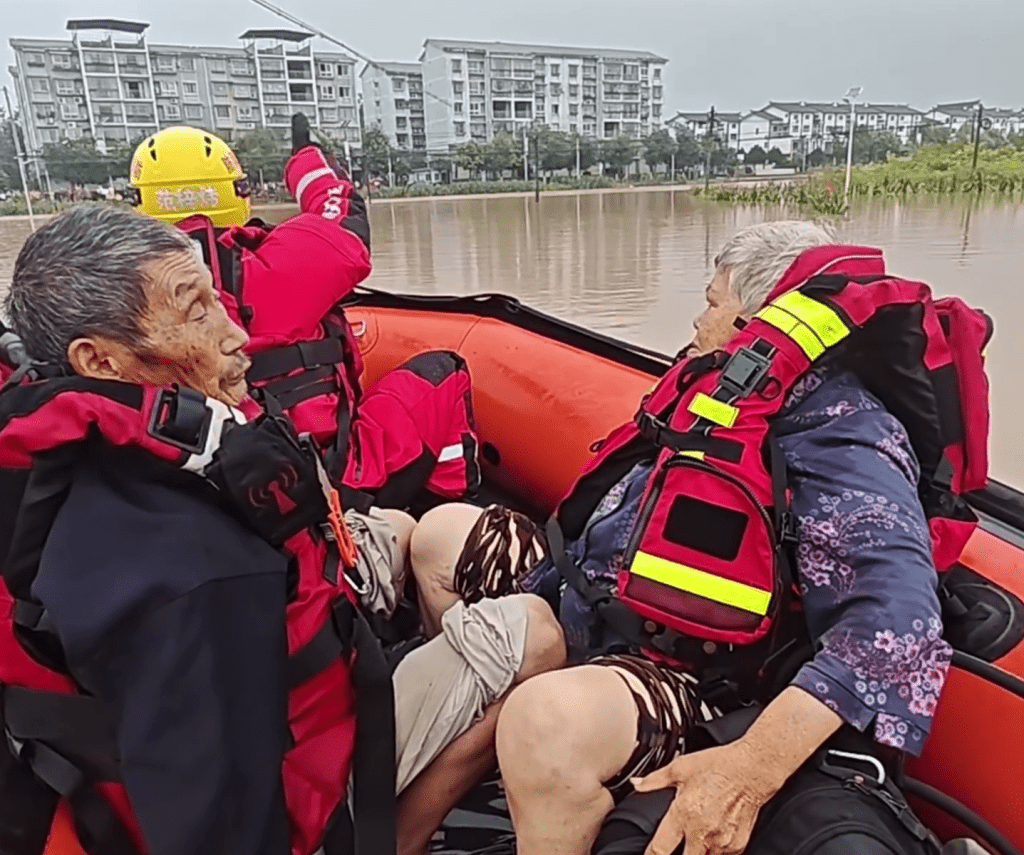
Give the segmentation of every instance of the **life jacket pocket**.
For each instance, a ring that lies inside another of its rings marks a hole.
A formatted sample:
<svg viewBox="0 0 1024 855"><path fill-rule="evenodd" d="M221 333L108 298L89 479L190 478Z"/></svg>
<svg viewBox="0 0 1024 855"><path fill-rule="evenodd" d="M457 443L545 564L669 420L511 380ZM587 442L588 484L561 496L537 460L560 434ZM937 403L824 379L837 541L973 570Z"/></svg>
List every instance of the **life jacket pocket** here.
<svg viewBox="0 0 1024 855"><path fill-rule="evenodd" d="M743 482L688 454L668 451L662 453L633 527L618 580L617 596L641 616L681 633L716 643L751 644L766 635L778 611L782 584L779 573L776 537L770 514Z"/></svg>

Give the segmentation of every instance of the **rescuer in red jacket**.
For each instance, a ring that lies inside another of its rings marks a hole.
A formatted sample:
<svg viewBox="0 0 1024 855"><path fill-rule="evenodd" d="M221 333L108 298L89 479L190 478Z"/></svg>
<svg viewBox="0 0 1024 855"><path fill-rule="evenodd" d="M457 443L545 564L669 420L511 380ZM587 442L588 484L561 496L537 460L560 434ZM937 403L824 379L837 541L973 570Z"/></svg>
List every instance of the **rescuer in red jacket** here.
<svg viewBox="0 0 1024 855"><path fill-rule="evenodd" d="M441 350L420 354L382 378L364 395L360 387L361 359L340 303L370 274L370 228L366 205L334 158L309 141L308 124L301 113L293 119L293 154L284 171L285 182L301 208L300 214L272 227L250 217L250 183L233 151L218 137L197 128L179 127L164 129L140 143L131 162L134 202L141 211L177 225L196 240L229 315L249 333L250 385L267 391L288 412L299 431L311 433L324 449L327 466L334 480L345 487L343 498L346 508L407 507L425 490L443 500L459 499L477 488L479 475L469 376L465 362L455 353Z"/></svg>

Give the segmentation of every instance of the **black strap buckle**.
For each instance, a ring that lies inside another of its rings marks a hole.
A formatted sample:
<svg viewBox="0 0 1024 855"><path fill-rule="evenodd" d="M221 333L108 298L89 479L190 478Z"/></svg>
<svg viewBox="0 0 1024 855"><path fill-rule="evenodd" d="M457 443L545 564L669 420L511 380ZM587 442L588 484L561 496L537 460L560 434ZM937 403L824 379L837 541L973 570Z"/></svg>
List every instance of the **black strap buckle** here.
<svg viewBox="0 0 1024 855"><path fill-rule="evenodd" d="M743 347L737 350L730 358L723 369L719 377L719 385L737 397L745 397L757 388L771 367L771 359L747 347Z"/></svg>
<svg viewBox="0 0 1024 855"><path fill-rule="evenodd" d="M780 546L789 548L796 547L799 543L799 534L795 516L792 512L787 510L782 512L779 517L779 530L778 534Z"/></svg>
<svg viewBox="0 0 1024 855"><path fill-rule="evenodd" d="M153 407L147 432L160 440L192 454L202 454L205 449L213 416L213 412L203 395L190 389L176 386L174 391L168 390L161 390Z"/></svg>
<svg viewBox="0 0 1024 855"><path fill-rule="evenodd" d="M637 414L636 421L637 427L644 438L659 446L662 445L661 440L662 432L667 428L667 424L648 411L642 411Z"/></svg>

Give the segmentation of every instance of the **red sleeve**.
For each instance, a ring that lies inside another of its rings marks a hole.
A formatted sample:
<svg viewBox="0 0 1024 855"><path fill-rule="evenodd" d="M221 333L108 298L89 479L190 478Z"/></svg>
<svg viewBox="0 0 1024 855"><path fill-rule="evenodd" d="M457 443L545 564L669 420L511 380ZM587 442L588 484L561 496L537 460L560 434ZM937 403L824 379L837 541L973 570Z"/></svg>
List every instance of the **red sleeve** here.
<svg viewBox="0 0 1024 855"><path fill-rule="evenodd" d="M360 238L334 221L312 213L302 213L275 227L255 250L242 250L244 303L253 310L249 330L253 349L317 337L319 323L334 305L350 293L371 271L369 251Z"/></svg>

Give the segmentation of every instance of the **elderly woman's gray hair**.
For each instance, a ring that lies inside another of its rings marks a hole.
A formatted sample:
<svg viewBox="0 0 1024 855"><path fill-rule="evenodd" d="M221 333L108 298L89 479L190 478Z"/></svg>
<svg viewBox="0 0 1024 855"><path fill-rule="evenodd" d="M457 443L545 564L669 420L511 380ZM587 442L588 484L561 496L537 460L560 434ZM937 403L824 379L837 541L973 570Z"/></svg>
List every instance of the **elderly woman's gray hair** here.
<svg viewBox="0 0 1024 855"><path fill-rule="evenodd" d="M752 314L759 309L770 291L798 256L807 249L836 243L833 236L821 226L807 221L779 221L758 224L742 229L725 244L716 260L716 267L729 269L731 292L742 302L744 314Z"/></svg>
<svg viewBox="0 0 1024 855"><path fill-rule="evenodd" d="M157 258L194 249L194 244L184 233L154 218L112 205L90 205L76 208L56 218L28 237L16 260L12 282L4 304L5 313L33 361L63 363L70 343L81 336L102 335L136 349L146 341L141 324L147 305L145 264Z"/></svg>

